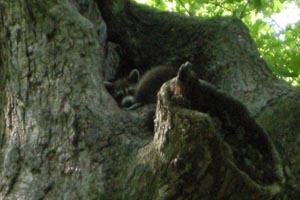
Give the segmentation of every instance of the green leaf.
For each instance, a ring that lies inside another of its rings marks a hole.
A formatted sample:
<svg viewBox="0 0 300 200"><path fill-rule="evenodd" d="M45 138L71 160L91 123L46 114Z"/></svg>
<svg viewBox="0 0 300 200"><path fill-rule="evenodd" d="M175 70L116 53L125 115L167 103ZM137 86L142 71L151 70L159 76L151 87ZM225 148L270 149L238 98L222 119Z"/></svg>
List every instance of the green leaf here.
<svg viewBox="0 0 300 200"><path fill-rule="evenodd" d="M262 1L260 0L249 0L248 3L253 6L256 10L261 10L263 7Z"/></svg>

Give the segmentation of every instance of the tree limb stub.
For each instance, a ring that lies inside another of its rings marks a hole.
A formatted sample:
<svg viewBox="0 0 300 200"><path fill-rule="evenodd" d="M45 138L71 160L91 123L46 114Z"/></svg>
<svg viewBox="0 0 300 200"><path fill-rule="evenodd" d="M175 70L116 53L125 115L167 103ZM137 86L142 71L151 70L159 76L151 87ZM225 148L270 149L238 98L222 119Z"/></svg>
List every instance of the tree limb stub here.
<svg viewBox="0 0 300 200"><path fill-rule="evenodd" d="M134 165L130 168L129 183L125 195L131 199L200 199L205 198L214 199L218 198L255 199L270 199L281 191L281 185L284 181L281 164L273 145L264 131L253 121L249 116L246 109L237 101L225 96L207 83L200 81L194 74L189 64L183 64L179 70L178 76L163 85L158 95L158 102L156 112L156 123L154 140L139 152ZM213 105L209 98L218 96L219 104ZM238 117L230 115L234 109ZM251 124L252 129L247 123Z"/></svg>

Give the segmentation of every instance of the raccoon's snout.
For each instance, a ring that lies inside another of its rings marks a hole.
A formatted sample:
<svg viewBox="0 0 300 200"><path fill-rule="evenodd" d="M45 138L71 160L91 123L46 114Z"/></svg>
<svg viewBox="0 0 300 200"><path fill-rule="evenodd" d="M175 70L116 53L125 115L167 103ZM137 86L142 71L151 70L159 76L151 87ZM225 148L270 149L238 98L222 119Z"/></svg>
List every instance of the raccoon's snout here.
<svg viewBox="0 0 300 200"><path fill-rule="evenodd" d="M132 106L135 102L135 100L133 96L126 96L122 99L121 103L121 107L125 107L126 108Z"/></svg>

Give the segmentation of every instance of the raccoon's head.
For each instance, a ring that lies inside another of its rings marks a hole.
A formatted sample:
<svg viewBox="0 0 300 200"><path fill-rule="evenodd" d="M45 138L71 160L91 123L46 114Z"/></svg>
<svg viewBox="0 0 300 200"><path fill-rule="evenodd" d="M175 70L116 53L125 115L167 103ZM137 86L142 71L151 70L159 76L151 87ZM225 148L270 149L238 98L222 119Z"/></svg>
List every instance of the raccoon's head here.
<svg viewBox="0 0 300 200"><path fill-rule="evenodd" d="M104 82L105 86L115 100L116 100L120 107L128 107L134 104L135 101L134 98L136 86L140 78L140 74L138 70L134 68L127 77L120 79L117 80L113 82L107 82L109 81Z"/></svg>

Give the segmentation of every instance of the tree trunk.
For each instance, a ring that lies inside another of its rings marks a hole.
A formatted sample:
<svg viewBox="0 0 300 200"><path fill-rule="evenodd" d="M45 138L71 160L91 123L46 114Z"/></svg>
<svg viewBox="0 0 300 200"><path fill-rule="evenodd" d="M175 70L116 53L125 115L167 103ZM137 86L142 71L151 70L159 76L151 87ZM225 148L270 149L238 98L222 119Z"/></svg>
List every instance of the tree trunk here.
<svg viewBox="0 0 300 200"><path fill-rule="evenodd" d="M220 198L239 199L252 198L269 199L279 195L300 197L292 187L285 188L281 162L266 133L250 116L255 116L263 127L271 135L283 161L285 175L290 187L299 184L299 118L299 91L274 78L259 54L245 27L239 20L232 18L197 19L158 11L130 3L125 0L113 1L42 1L36 0L11 1L5 0L0 2L0 85L1 175L0 199L171 199ZM134 68L145 70L151 66L168 63L178 66L188 60L194 64L197 77L214 84L218 89L209 86L204 97L184 95L191 88L207 88L200 82L194 81L192 85L183 83L185 89L180 93L172 89L178 84L178 77L170 81L161 89L156 114L155 135L143 125L148 110L152 109L151 104L132 112L119 108L102 84L104 80L120 76ZM234 135L251 138L243 141L247 148L237 146L238 139ZM228 139L223 138L225 131L236 133ZM198 104L204 100L213 100L217 104ZM238 102L228 95L233 96L246 105L250 113ZM180 95L179 100L169 99L170 94ZM223 102L236 105L231 108L224 107ZM241 112L241 122L233 115ZM245 157L251 161L247 169L246 160L239 157ZM256 156L263 158L254 164ZM238 152L247 150L246 154ZM259 147L260 143L267 147ZM266 179L264 174L270 174Z"/></svg>

